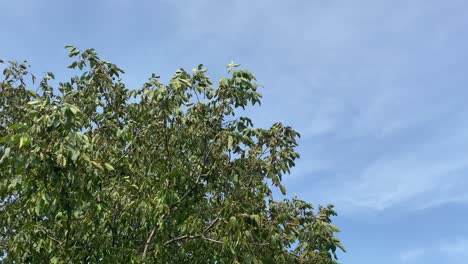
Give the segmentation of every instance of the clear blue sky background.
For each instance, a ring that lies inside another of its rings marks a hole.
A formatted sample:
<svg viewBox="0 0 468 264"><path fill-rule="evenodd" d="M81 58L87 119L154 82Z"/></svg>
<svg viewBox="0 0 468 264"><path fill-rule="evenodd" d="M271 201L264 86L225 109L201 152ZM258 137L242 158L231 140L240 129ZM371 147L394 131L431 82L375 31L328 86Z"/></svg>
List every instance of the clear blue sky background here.
<svg viewBox="0 0 468 264"><path fill-rule="evenodd" d="M110 0L74 1L0 0L0 59L28 59L37 75L52 70L60 80L70 74L65 68L70 63L63 48L68 43L84 48L94 47L104 58L116 63L127 71L124 81L131 87L139 87L153 71L167 78L179 67L190 69L204 62L212 78L218 78L225 73L225 65L233 60L256 73L263 86L264 102L262 107L249 109L248 114L262 127L278 120L293 126L302 133L300 151L303 157L285 181L290 195L294 193L314 203L334 203L340 214L335 220L342 229L342 239L349 253L339 255L342 262L351 264L380 263L467 263L468 255L468 90L468 1L396 0L381 1L365 0L343 1L332 0L282 1L251 0L229 1L152 1Z"/></svg>

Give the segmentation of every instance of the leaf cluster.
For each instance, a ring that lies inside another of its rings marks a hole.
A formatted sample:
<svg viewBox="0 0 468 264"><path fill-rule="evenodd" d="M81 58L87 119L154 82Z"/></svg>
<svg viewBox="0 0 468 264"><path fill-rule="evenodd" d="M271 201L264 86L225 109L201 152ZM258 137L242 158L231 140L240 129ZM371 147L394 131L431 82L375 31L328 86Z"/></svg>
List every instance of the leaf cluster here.
<svg viewBox="0 0 468 264"><path fill-rule="evenodd" d="M290 127L277 122L267 129L254 127L251 118L235 116L239 109L260 103L261 97L255 75L233 63L228 65L228 77L222 78L215 87L207 74L202 64L190 72L179 69L166 85L154 73L140 89L128 89L120 80L124 71L112 63L102 60L93 49L82 51L67 45L72 62L69 67L77 72L70 80L56 83L54 74L48 72L38 83L26 63L9 62L5 65L0 83L0 231L0 260L9 263L33 263L40 262L63 263L276 263L335 263L337 248L344 249L334 234L340 230L329 219L336 214L331 206L314 209L312 205L297 198L280 201L273 199L272 188L287 192L281 182L284 174L289 173L299 155L296 151L298 133Z"/></svg>

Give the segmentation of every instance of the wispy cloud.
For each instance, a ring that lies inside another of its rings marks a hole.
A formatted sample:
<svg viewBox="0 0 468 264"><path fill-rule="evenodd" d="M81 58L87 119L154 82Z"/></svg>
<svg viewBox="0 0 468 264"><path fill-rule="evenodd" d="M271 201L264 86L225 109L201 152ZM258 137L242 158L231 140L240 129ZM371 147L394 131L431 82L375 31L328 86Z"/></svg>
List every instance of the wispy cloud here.
<svg viewBox="0 0 468 264"><path fill-rule="evenodd" d="M21 0L22 5L10 0L5 5L7 24L28 19L34 39L43 38L38 21L48 23L47 32L51 31L58 48L73 40L78 44L105 50L116 62L124 60L131 86L138 85L153 71L166 70L162 75L167 77L178 66L190 67L202 62L220 71L209 72L216 76L223 74L223 66L233 58L255 72L264 87L264 106L251 112L258 125L265 126L275 121L282 121L298 129L304 135L300 142L302 158L289 183L297 185L296 192L308 194L309 189L314 189L315 198L335 203L351 210L358 208L384 209L408 202L415 208L425 208L453 202L464 203L468 201L465 176L468 172L468 127L463 125L468 114L466 84L468 80L465 48L467 44L468 26L461 0L441 4L434 1L379 1L363 0L350 2L336 1L254 1L242 0L230 2L216 1L143 1L136 5L127 0L110 5L108 0L89 12L87 5L79 5L71 12L66 4L53 4L59 11L33 1ZM12 51L30 52L28 41L2 43ZM49 55L43 55L43 65L55 64ZM325 174L324 180L317 181L316 174ZM34 42L46 49L48 42ZM83 22L81 13L86 13L89 19ZM22 22L20 30L28 30ZM23 6L32 7L23 12Z"/></svg>
<svg viewBox="0 0 468 264"><path fill-rule="evenodd" d="M460 238L454 240L445 242L443 243L439 246L439 250L444 253L449 257L457 259L461 261L464 260L465 262L468 257L468 238Z"/></svg>
<svg viewBox="0 0 468 264"><path fill-rule="evenodd" d="M423 249L410 249L412 250L407 250L400 253L399 258L402 263L414 263L419 260L424 256L425 252Z"/></svg>
<svg viewBox="0 0 468 264"><path fill-rule="evenodd" d="M288 191L316 204L334 203L340 215L336 222L343 230L342 237L350 252L339 259L345 263L366 263L371 258L383 263L466 263L466 229L461 228L468 215L457 207L446 206L443 214L445 226L441 227L439 206L455 203L468 204L468 124L467 87L468 81L468 37L467 1L407 0L380 1L368 0L344 1L331 0L303 1L242 0L234 1L196 0L179 1L167 0L152 1L110 0L101 1L83 0L74 5L58 0L17 0L1 2L0 31L5 41L0 41L0 56L4 59L29 59L36 73L52 71L59 77L69 76L69 72L59 72L69 64L61 47L70 43L83 48L94 47L105 58L117 63L125 69L124 81L132 88L140 85L153 71L168 79L178 67L191 68L203 62L215 80L225 73L225 64L232 60L253 71L264 88L262 107L246 110L257 126L266 127L277 121L291 125L302 134L299 150L302 156L291 176L284 177ZM414 249L402 248L408 244L415 245ZM440 262L434 255L445 257ZM430 241L445 241L439 244Z"/></svg>
<svg viewBox="0 0 468 264"><path fill-rule="evenodd" d="M434 242L430 243L426 243L419 247L412 248L403 250L398 253L398 258L401 263L415 264L416 263L440 263L438 259L444 260L444 263L465 263L468 256L468 238L464 237L459 237L459 238L447 240L437 243Z"/></svg>
<svg viewBox="0 0 468 264"><path fill-rule="evenodd" d="M468 127L460 130L453 134L446 132L442 135L448 138L433 140L442 136L438 134L433 137L428 137L418 143L410 143L409 147L402 146L392 150L392 146L388 146L388 153L382 153L375 161L371 162L361 170L353 171L352 181L343 184L338 181L335 187L340 195L336 198L338 203L345 204L352 207L360 207L380 210L404 203L411 208L425 208L451 202L468 202L467 196L465 191L468 184L465 179L468 172L468 154L464 151L468 146ZM344 178L336 178L344 182Z"/></svg>
<svg viewBox="0 0 468 264"><path fill-rule="evenodd" d="M324 65L331 65L329 74L322 74L312 66L307 69L319 74L314 78L314 87L324 87L322 91L315 94L320 100L309 94L309 104L299 102L295 108L307 116L308 123L298 123L305 136L304 143L306 151L299 166L307 167L309 163L320 162L319 170L326 172L326 184L318 183L316 177L307 177L319 173L317 167L311 166L309 171L300 171L301 177L291 180L298 189L306 184L318 186L311 191L316 198L320 192L320 200L330 201L349 211L359 208L381 210L401 205L412 208L426 208L449 203L467 203L468 197L465 193L468 170L468 127L465 123L468 110L464 101L467 78L460 70L468 70L467 65L458 63L460 53L454 52L449 48L459 49L458 42L467 43L457 32L464 31L462 22L444 28L435 22L441 18L435 6L396 1L390 6L375 6L372 16L366 9L342 8L334 12L345 15L331 22L328 33L343 37L342 41L328 43L329 50L336 51L340 65L331 57L324 57L328 53L326 49L315 57ZM340 34L343 29L354 34ZM334 37L326 35L325 39L332 41ZM452 10L452 19L459 14ZM322 16L323 21L328 21L326 16ZM319 44L313 47L322 50Z"/></svg>

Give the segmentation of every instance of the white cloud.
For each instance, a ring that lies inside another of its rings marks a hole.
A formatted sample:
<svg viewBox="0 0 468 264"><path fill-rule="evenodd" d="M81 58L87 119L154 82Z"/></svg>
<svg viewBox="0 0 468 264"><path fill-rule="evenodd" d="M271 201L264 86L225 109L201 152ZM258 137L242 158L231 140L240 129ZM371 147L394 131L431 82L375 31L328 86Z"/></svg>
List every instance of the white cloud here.
<svg viewBox="0 0 468 264"><path fill-rule="evenodd" d="M160 65L174 67L174 60L182 63L215 62L222 66L235 55L258 75L260 82L266 86L263 108L255 113L260 125L271 124L272 120L284 121L302 132L302 158L295 173L305 176L318 170L327 171L326 184L315 187L323 192L323 200L363 208L384 209L409 201L417 208L426 208L447 203L468 201L464 189L468 184L464 178L468 170L468 127L452 126L466 120L465 87L466 79L460 79L460 72L466 75L456 62L464 59L459 49L452 52L447 48L456 44L466 46L457 36L462 36L466 27L459 23L446 24L446 19L456 19L458 14L452 12L450 18L439 16L439 7L420 1L395 1L383 2L366 0L357 2L323 1L302 2L260 1L246 1L226 2L205 0L180 2L165 0L163 6L170 19L155 20L150 10L154 10L156 18L161 3L145 2L140 4L148 14L136 17L144 34L138 34L138 43L124 50L139 50L131 56L141 56L142 60L134 65L147 65L148 61L155 61ZM121 0L113 8L119 11L115 17L129 31L133 20L126 16L128 0ZM305 186L307 177L296 177L294 183ZM19 15L22 5L10 4ZM143 72L147 70L134 67L130 72ZM454 2L443 4L456 10ZM453 118L453 113L464 109L458 117ZM119 45L118 53L126 56Z"/></svg>
<svg viewBox="0 0 468 264"><path fill-rule="evenodd" d="M443 252L449 256L456 257L468 257L468 238L459 238L454 240L445 242L440 245L439 249Z"/></svg>
<svg viewBox="0 0 468 264"><path fill-rule="evenodd" d="M446 241L440 244L436 249L440 252L445 255L447 259L451 260L454 263L465 263L468 258L468 238L466 237L462 237L460 238L455 239L448 241Z"/></svg>
<svg viewBox="0 0 468 264"><path fill-rule="evenodd" d="M329 98L323 98L317 102L313 104L313 110L306 114L302 119L307 121L305 123L306 125L303 129L299 128L302 134L305 138L323 135L330 132L334 132L341 124L346 117L347 110L342 102L335 99Z"/></svg>
<svg viewBox="0 0 468 264"><path fill-rule="evenodd" d="M299 129L303 136L302 143L306 146L296 172L302 175L318 169L326 170L331 175L326 186L318 186L326 197L322 200L364 208L380 210L406 203L416 208L423 208L451 202L465 202L467 197L462 195L467 184L463 177L468 171L468 127L460 126L466 115L462 82L447 83L455 79L450 67L459 55L450 53L445 48L458 37L457 31L439 25L438 6L422 5L423 1L398 1L390 3L363 1L359 4L330 1L301 5L269 1L222 3L192 1L182 5L174 4L175 15L180 22L174 33L181 42L190 38L194 46L186 51L188 57L209 45L209 51L227 54L243 54L243 59L261 69L260 82L266 86L264 105L257 116L261 123L270 123L271 119L283 121ZM295 182L305 181L305 177L296 177ZM461 112L454 117L454 112Z"/></svg>
<svg viewBox="0 0 468 264"><path fill-rule="evenodd" d="M359 208L377 210L382 210L404 204L406 208L421 209L451 203L468 203L468 195L466 195L468 167L468 126L452 126L452 130L433 131L434 135L429 136L421 134L420 137L406 143L394 146L390 142L380 145L381 149L377 150L378 157L370 157L361 166L351 166L348 172L341 170L340 174L329 180L332 184L322 191L322 198L332 202L349 212ZM352 160L352 156L344 155Z"/></svg>
<svg viewBox="0 0 468 264"><path fill-rule="evenodd" d="M465 263L468 256L468 238L464 237L460 237L455 239L447 240L437 243L432 242L427 243L421 247L417 247L404 250L400 251L398 255L399 260L403 263L427 263L428 259L436 257L440 259L445 259L447 263Z"/></svg>
<svg viewBox="0 0 468 264"><path fill-rule="evenodd" d="M423 249L410 249L412 250L408 250L401 252L399 257L401 262L404 263L413 263L419 260L424 256L425 252Z"/></svg>
<svg viewBox="0 0 468 264"><path fill-rule="evenodd" d="M314 43L313 48L304 52L319 59L321 66L329 66L330 74L319 74L314 80L314 87L323 87L315 99L309 91L293 90L303 94L296 97L311 98L308 103L298 102L294 109L301 109L302 121L307 120L307 124L298 123L305 135L306 153L302 153L302 160L307 160L312 164L319 161L327 175L326 184L322 185L305 177L291 181L298 186L313 185L314 200L321 193L319 200L329 201L350 212L357 208L380 210L401 205L420 209L451 203L468 203L468 198L466 194L468 167L468 128L465 124L467 114L463 84L467 81L458 68L451 66L460 55L445 49L460 36L455 30L435 25L438 17L436 7L409 4L397 1L394 6L382 7L371 16L366 9L356 10L350 7L334 7L332 14L336 15L334 21L329 20L326 9L318 21L331 25L321 34L312 27L307 43ZM323 39L317 42L312 41L319 35ZM308 72L318 72L312 65ZM339 34L344 30L353 34ZM301 170L301 175L307 175L307 171ZM309 175L317 172L310 169ZM365 21L374 23L363 25ZM300 166L308 162L301 161ZM331 52L336 52L333 58ZM383 38L378 40L369 38Z"/></svg>
<svg viewBox="0 0 468 264"><path fill-rule="evenodd" d="M421 160L410 158L404 158L395 160L383 160L375 163L365 170L363 176L357 182L359 183L352 190L349 197L349 201L356 206L373 208L374 209L384 209L403 202L411 202L412 199L417 199L421 196L435 198L441 201L450 201L453 194L451 192L456 186L456 181L447 186L440 185L450 179L450 174L460 170L468 171L468 160L463 160L447 161ZM440 188L446 186L446 191ZM446 195L450 196L447 198L443 197Z"/></svg>
<svg viewBox="0 0 468 264"><path fill-rule="evenodd" d="M468 148L466 137L460 136L459 140L453 141L434 138L423 139L415 138L415 142L421 139L422 143L416 143L408 142L406 146L398 146L391 142L378 146L382 150L377 150L378 156L366 158L361 164L353 165L353 159L358 158L351 155L345 154L340 158L338 153L335 162L319 156L312 161L320 160L329 167L322 167L322 169L335 171L335 177L327 179L332 183L322 192L331 194L330 200L353 207L360 207L381 210L404 203L408 207L421 209L451 203L464 203L468 202L466 191L468 184L466 177L468 173L468 154L463 152ZM340 163L341 158L349 158L349 168L336 168ZM360 144L365 152L366 142L356 139ZM349 151L360 154L351 147ZM347 151L345 145L341 151ZM468 133L465 129L463 133Z"/></svg>

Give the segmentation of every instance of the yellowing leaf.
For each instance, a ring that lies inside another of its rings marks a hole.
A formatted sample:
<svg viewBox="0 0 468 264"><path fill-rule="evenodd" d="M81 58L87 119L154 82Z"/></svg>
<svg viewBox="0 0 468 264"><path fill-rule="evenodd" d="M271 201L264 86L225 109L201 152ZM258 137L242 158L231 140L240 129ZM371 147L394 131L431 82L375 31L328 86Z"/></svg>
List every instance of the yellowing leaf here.
<svg viewBox="0 0 468 264"><path fill-rule="evenodd" d="M91 161L91 162L93 165L101 170L105 170L104 169L101 164L95 161Z"/></svg>
<svg viewBox="0 0 468 264"><path fill-rule="evenodd" d="M233 144L233 138L230 134L228 137L228 149L231 149Z"/></svg>
<svg viewBox="0 0 468 264"><path fill-rule="evenodd" d="M3 160L9 156L11 151L11 150L8 146L5 150L3 155L0 160L0 163L4 161Z"/></svg>
<svg viewBox="0 0 468 264"><path fill-rule="evenodd" d="M105 168L108 170L113 171L114 169L112 165L108 163L104 163Z"/></svg>
<svg viewBox="0 0 468 264"><path fill-rule="evenodd" d="M26 104L31 105L36 105L42 103L38 100L32 100L34 101L30 101Z"/></svg>

